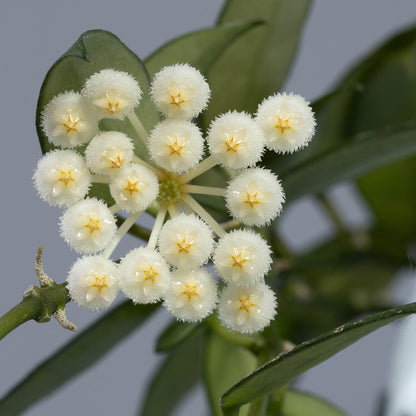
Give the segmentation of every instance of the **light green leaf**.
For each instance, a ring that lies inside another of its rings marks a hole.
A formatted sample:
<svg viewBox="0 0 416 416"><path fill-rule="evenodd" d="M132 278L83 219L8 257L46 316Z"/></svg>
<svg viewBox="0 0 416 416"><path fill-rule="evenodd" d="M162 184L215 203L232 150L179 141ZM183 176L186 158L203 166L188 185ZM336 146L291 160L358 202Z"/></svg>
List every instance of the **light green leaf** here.
<svg viewBox="0 0 416 416"><path fill-rule="evenodd" d="M323 399L308 393L290 390L286 392L283 405L284 416L291 416L346 416L346 414L334 406ZM275 414L269 410L268 416L274 416Z"/></svg>
<svg viewBox="0 0 416 416"><path fill-rule="evenodd" d="M173 320L164 330L163 330L156 343L156 351L161 352L168 351L177 346L187 339L200 325L197 323L190 323Z"/></svg>
<svg viewBox="0 0 416 416"><path fill-rule="evenodd" d="M194 386L201 376L202 363L201 360L203 336L203 332L199 330L180 345L173 349L154 375L152 382L149 385L145 401L139 413L140 416L165 416L171 413L184 397L189 390Z"/></svg>
<svg viewBox="0 0 416 416"><path fill-rule="evenodd" d="M222 407L227 408L235 408L281 388L306 371L331 357L348 346L381 327L409 315L416 313L416 303L411 303L373 315L364 319L348 323L318 337L300 344L288 352L282 353L237 383L222 396Z"/></svg>
<svg viewBox="0 0 416 416"><path fill-rule="evenodd" d="M240 37L218 60L210 71L208 79L212 90L212 98L211 103L205 116L206 124L217 115L232 109L254 112L259 104L264 98L277 91L282 85L293 61L306 14L310 5L310 0L228 0L217 23L222 24L245 19L261 19L266 23Z"/></svg>
<svg viewBox="0 0 416 416"><path fill-rule="evenodd" d="M150 83L149 76L143 64L137 56L112 33L101 30L93 30L83 33L70 49L63 55L58 60L50 69L42 85L38 101L36 115L36 125L40 143L43 153L45 153L53 148L44 134L40 124L42 111L46 104L56 95L68 90L80 91L86 79L94 73L106 68L111 68L127 72L134 76L143 91L143 95L140 104L135 110L146 129L150 130L159 120L159 114L150 100L148 93ZM116 130L124 132L134 140L135 153L148 161L148 156L141 141L127 119L122 121L106 119L100 123L101 130ZM100 185L95 185L89 194L107 200L110 204L114 203L108 192L108 187Z"/></svg>
<svg viewBox="0 0 416 416"><path fill-rule="evenodd" d="M416 153L416 123L408 123L393 128L371 131L361 134L332 150L309 160L292 171L285 174L283 178L288 200L293 200L309 193L319 192L336 183L345 180L359 177L378 167L388 164L402 158Z"/></svg>
<svg viewBox="0 0 416 416"><path fill-rule="evenodd" d="M141 305L135 306L128 300L106 314L33 370L18 384L0 400L0 414L10 416L19 415L26 409L41 399L47 396L98 361L116 345L128 336L148 318L156 309L158 305Z"/></svg>
<svg viewBox="0 0 416 416"><path fill-rule="evenodd" d="M242 35L247 32L258 26L262 22L250 20L250 21L231 22L223 25L193 32L172 40L150 55L145 61L146 66L151 77L163 67L168 65L172 65L178 63L187 63L197 68L203 73L207 73L211 66L227 47Z"/></svg>
<svg viewBox="0 0 416 416"><path fill-rule="evenodd" d="M246 349L229 343L214 333L211 332L206 342L204 368L204 378L211 410L212 416L221 416L220 399L222 394L237 381L252 371L256 365L256 360L254 355Z"/></svg>

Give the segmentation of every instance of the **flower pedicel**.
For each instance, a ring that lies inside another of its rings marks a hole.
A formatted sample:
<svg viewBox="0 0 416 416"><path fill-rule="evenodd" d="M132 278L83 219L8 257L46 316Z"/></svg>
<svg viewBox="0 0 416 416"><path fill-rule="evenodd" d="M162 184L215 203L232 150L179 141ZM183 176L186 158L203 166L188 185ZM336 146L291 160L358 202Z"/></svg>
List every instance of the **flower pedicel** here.
<svg viewBox="0 0 416 416"><path fill-rule="evenodd" d="M271 222L281 212L285 192L275 174L255 165L260 161L265 148L282 153L292 152L306 146L314 134L315 121L312 110L302 97L292 94L277 94L264 100L255 118L246 113L233 111L219 116L211 123L206 139L210 155L204 159L204 137L193 120L208 104L210 89L200 72L186 63L162 68L154 78L150 91L154 104L165 118L148 134L135 111L143 92L135 79L127 73L106 68L87 79L81 92L69 91L54 97L44 109L42 115L42 127L50 142L66 149L51 151L40 160L34 175L34 183L41 197L51 205L67 208L61 218L61 235L72 248L88 255L77 260L68 274L68 288L73 301L89 309L107 308L120 290L135 303L153 303L162 300L169 311L180 321L195 322L204 319L218 307L219 317L230 330L246 334L263 330L275 316L277 303L274 293L263 280L271 265L270 248L259 234L247 228L227 232L192 195L199 194L214 198L223 197L230 214L244 226L262 226ZM119 265L110 260L112 252L140 215L151 207L157 214L147 245L134 249L123 258ZM143 142L154 164L150 164L134 154L132 139L119 131L99 132L97 123L104 118L128 119ZM225 188L196 185L191 181L217 165L236 172ZM92 183L107 184L115 204L109 207L102 201L87 196ZM218 293L217 281L205 267L211 258L217 273L225 283L222 293ZM114 214L123 210L129 215L117 230ZM85 157L77 146L86 145Z"/></svg>

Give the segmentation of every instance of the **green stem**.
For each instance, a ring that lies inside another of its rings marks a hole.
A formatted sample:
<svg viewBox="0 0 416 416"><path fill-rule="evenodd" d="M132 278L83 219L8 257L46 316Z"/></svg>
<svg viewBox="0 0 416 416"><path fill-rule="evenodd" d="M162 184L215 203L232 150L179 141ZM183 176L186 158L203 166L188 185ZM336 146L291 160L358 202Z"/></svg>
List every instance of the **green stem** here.
<svg viewBox="0 0 416 416"><path fill-rule="evenodd" d="M42 287L40 288L33 286L27 290L22 301L0 318L0 339L4 338L10 332L28 320L34 319L38 322L46 322L50 320L51 315L64 306L70 300L68 292L66 288L66 283L60 284L53 283L49 286Z"/></svg>
<svg viewBox="0 0 416 416"><path fill-rule="evenodd" d="M4 338L7 334L23 323L40 315L43 309L42 302L38 299L33 299L25 298L21 302L0 318L0 339Z"/></svg>

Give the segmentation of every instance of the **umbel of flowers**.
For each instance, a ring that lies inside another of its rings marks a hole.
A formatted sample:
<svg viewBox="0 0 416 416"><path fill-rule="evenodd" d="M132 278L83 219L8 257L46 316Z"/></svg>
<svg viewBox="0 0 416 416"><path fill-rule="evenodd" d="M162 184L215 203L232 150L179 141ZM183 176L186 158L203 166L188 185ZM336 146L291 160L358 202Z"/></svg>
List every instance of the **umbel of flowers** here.
<svg viewBox="0 0 416 416"><path fill-rule="evenodd" d="M153 102L164 118L148 135L134 109L142 96L141 88L130 74L106 68L87 79L81 92L69 91L55 96L45 107L42 114L42 127L50 142L59 148L48 153L39 161L34 176L34 183L42 199L65 210L60 220L61 235L70 246L84 256L77 260L68 274L68 288L72 299L81 306L96 310L106 308L113 302L120 290L135 303L153 303L162 300L167 309L179 320L193 322L202 320L217 308L222 323L234 332L251 333L264 329L275 316L277 306L274 291L263 281L271 265L270 248L260 235L248 227L268 224L280 213L284 199L283 189L275 174L258 166L265 148L281 153L293 152L307 145L314 133L315 123L311 109L303 98L294 94L276 94L264 100L259 106L256 116L234 111L219 115L211 124L205 140L196 124L191 121L206 108L210 95L209 86L199 71L186 64L164 67L154 78L150 89ZM117 264L110 259L114 249L142 213L151 207L158 210L148 243L131 251ZM128 119L144 143L153 163L149 164L135 154L132 139L117 131L99 131L99 121L104 118ZM224 198L230 214L242 226L228 233L192 195L196 194ZM192 184L192 180L218 164L235 173L225 189ZM107 183L115 204L111 206L100 200L88 196L91 183ZM117 230L115 215L120 210L129 215ZM219 295L216 274L224 281L224 288ZM205 147L209 150L209 156L203 159ZM209 269L205 267L211 259L214 267ZM79 148L87 144L83 154Z"/></svg>

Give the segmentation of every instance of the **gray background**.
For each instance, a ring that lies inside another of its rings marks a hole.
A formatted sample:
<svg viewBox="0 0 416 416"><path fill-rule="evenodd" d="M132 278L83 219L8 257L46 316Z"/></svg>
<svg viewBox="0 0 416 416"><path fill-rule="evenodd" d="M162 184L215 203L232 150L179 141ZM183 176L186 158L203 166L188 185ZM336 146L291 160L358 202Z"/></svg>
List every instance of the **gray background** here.
<svg viewBox="0 0 416 416"><path fill-rule="evenodd" d="M1 268L0 313L4 313L17 302L26 288L35 281L33 262L38 244L45 247L44 262L47 272L58 281L62 281L76 256L58 236L57 222L60 212L39 200L32 186L31 177L40 152L35 133L34 118L37 95L43 78L51 64L87 29L102 28L114 32L139 56L144 57L160 45L177 35L213 24L223 2L219 0L136 1L82 0L15 0L2 3L0 10L0 62L1 184L1 241L0 260ZM298 92L312 100L324 93L354 61L396 31L413 22L416 16L416 2L412 0L316 0L312 9L303 36L301 48L286 90ZM163 310L124 343L116 348L101 362L29 411L28 415L118 414L133 415L145 390L146 380L160 360L152 351L155 336L168 317ZM375 333L309 372L299 383L303 388L323 394L355 416L368 416L374 409L374 401L388 375L388 369L396 328L392 326ZM0 344L0 393L4 392L36 364L74 336L53 322L43 325L28 323L5 338ZM325 220L316 202L308 198L293 205L282 218L282 234L292 246L300 250L328 238L332 232L331 224ZM348 183L331 190L331 196L352 214L348 217L352 226L365 227L371 221L371 217ZM187 404L177 411L177 415L206 415L203 391L198 389ZM99 316L69 305L68 316L82 329ZM135 242L127 237L118 253L123 255Z"/></svg>

